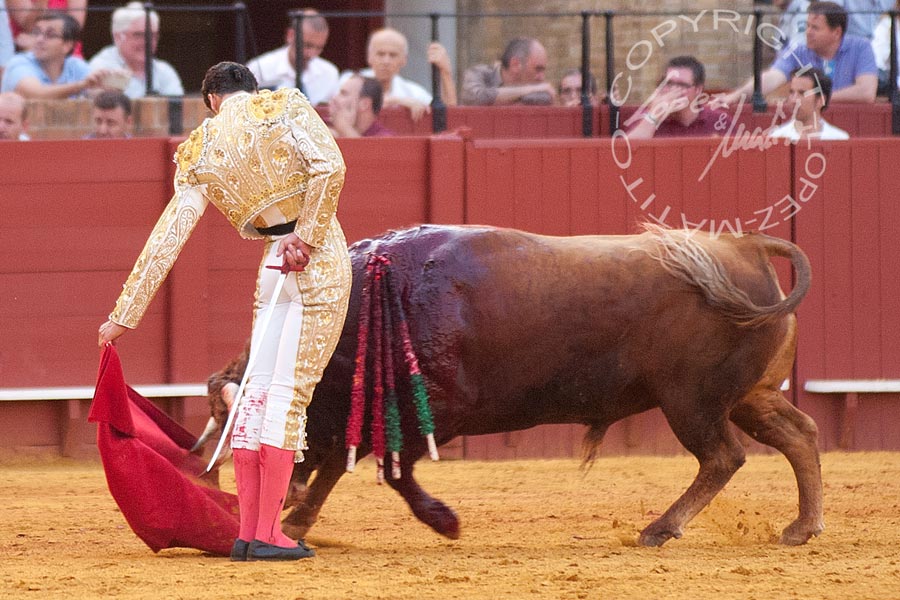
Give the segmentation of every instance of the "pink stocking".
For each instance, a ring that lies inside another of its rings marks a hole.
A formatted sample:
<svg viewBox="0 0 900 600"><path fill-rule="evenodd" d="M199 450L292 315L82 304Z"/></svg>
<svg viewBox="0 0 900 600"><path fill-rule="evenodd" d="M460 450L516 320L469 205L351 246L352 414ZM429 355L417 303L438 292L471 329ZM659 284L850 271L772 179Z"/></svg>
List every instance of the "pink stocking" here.
<svg viewBox="0 0 900 600"><path fill-rule="evenodd" d="M294 451L277 448L261 443L259 452L260 468L260 479L258 521L255 533L255 538L263 542L285 548L291 548L297 545L296 541L289 538L282 532L280 522L287 491L294 465Z"/></svg>
<svg viewBox="0 0 900 600"><path fill-rule="evenodd" d="M260 485L260 452L236 447L233 451L233 459L240 513L240 527L239 538L244 541L249 542L253 541L256 533L259 509Z"/></svg>

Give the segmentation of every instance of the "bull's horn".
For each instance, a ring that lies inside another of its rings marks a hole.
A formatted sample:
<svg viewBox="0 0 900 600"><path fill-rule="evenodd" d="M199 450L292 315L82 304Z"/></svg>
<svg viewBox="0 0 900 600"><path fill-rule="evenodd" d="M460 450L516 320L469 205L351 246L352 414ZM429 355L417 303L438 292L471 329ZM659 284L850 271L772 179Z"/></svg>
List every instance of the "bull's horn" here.
<svg viewBox="0 0 900 600"><path fill-rule="evenodd" d="M203 447L216 431L217 429L217 424L214 417L210 417L203 432L191 449L192 453Z"/></svg>

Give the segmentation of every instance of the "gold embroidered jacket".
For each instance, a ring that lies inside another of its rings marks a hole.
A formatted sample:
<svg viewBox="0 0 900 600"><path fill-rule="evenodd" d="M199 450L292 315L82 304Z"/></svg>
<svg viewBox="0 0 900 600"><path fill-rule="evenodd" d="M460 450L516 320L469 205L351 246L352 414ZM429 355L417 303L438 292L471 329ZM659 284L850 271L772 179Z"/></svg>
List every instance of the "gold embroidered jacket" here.
<svg viewBox="0 0 900 600"><path fill-rule="evenodd" d="M327 127L306 99L294 88L274 92L262 91L257 94L239 93L224 99L217 115L204 121L176 150L175 193L153 230L130 275L110 317L113 322L131 328L136 327L210 201L217 207L245 239L262 238L256 229L296 220L295 233L313 248L322 245L329 227L338 226L335 215L346 169L339 149Z"/></svg>

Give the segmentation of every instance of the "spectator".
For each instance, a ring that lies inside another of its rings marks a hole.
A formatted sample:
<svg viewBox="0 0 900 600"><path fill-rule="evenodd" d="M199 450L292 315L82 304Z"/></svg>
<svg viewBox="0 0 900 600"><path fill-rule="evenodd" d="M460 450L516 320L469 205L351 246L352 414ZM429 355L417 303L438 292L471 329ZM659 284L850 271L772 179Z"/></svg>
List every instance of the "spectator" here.
<svg viewBox="0 0 900 600"><path fill-rule="evenodd" d="M10 26L13 34L16 47L21 51L27 51L32 49L35 39L31 34L35 23L40 15L47 10L56 10L70 15L78 22L79 28L83 29L87 14L87 0L7 0L7 5L10 10ZM73 51L74 56L83 57L80 40Z"/></svg>
<svg viewBox="0 0 900 600"><path fill-rule="evenodd" d="M429 111L433 96L420 85L399 75L401 69L406 65L408 57L408 43L406 37L399 31L388 27L374 32L369 39L367 53L368 68L361 71L360 75L376 79L381 84L384 97L384 106L404 106L409 109L413 120L417 121ZM447 105L456 105L456 90L448 55L443 46L436 42L432 42L427 51L429 61L438 68L442 87L442 98ZM352 75L344 72L341 79L341 83Z"/></svg>
<svg viewBox="0 0 900 600"><path fill-rule="evenodd" d="M302 76L303 90L310 102L314 105L325 103L336 93L338 88L339 74L337 66L319 56L327 43L329 28L326 19L313 9L305 9L302 23L304 70ZM285 33L285 45L251 60L247 65L257 78L260 88L275 89L296 87L296 64L295 33L293 27L289 26Z"/></svg>
<svg viewBox="0 0 900 600"><path fill-rule="evenodd" d="M5 92L0 94L0 140L15 140L26 141L30 139L26 132L27 130L27 104L24 98L14 92Z"/></svg>
<svg viewBox="0 0 900 600"><path fill-rule="evenodd" d="M889 94L890 54L891 20L889 14L884 14L876 27L871 43L873 51L878 69L878 82L877 95L885 95ZM898 37L897 50L900 57L900 37ZM900 10L900 0L898 0L897 6L895 10ZM898 71L898 84L900 84L900 71ZM900 21L897 26L900 27Z"/></svg>
<svg viewBox="0 0 900 600"><path fill-rule="evenodd" d="M790 121L770 131L768 135L774 138L784 138L794 141L804 138L828 140L844 140L849 139L848 133L826 122L821 113L827 108L830 99L832 84L830 79L821 70L814 68L798 69L792 76L787 107L793 116Z"/></svg>
<svg viewBox="0 0 900 600"><path fill-rule="evenodd" d="M104 80L112 74L104 69L91 74L87 63L82 59L71 55L79 39L80 29L77 21L68 14L55 11L48 11L39 17L31 33L35 43L32 51L16 54L8 63L0 85L0 92L15 91L27 99L60 99L77 96L87 91L99 91Z"/></svg>
<svg viewBox="0 0 900 600"><path fill-rule="evenodd" d="M560 81L558 98L560 106L572 107L581 105L582 85L582 76L581 69L572 68L566 71ZM597 106L599 103L597 83L593 74L589 74L589 101L592 106Z"/></svg>
<svg viewBox="0 0 900 600"><path fill-rule="evenodd" d="M775 0L773 4L778 8L783 9L783 13L778 25L781 35L781 42L783 46L796 45L805 42L805 37L807 14L808 8L811 0Z"/></svg>
<svg viewBox="0 0 900 600"><path fill-rule="evenodd" d="M892 9L895 0L836 0L836 4L842 6L848 14L847 34L865 38L871 41L881 14Z"/></svg>
<svg viewBox="0 0 900 600"><path fill-rule="evenodd" d="M92 112L93 131L87 135L85 139L103 139L130 138L133 121L132 114L132 103L130 98L124 93L117 90L109 90L100 93L94 97Z"/></svg>
<svg viewBox="0 0 900 600"><path fill-rule="evenodd" d="M10 21L6 9L5 0L0 0L0 78L7 63L12 57L15 51L10 25Z"/></svg>
<svg viewBox="0 0 900 600"><path fill-rule="evenodd" d="M810 4L807 17L806 44L786 48L771 66L761 74L761 92L765 95L783 85L797 68L812 66L820 69L833 80L833 100L844 102L874 102L877 85L877 67L870 43L862 38L845 34L847 26L847 11L833 2L815 1ZM751 94L753 89L752 77L736 90L716 97L716 106L729 106L737 103Z"/></svg>
<svg viewBox="0 0 900 600"><path fill-rule="evenodd" d="M392 131L384 127L377 119L382 106L383 94L381 86L377 80L359 75L352 75L343 82L337 94L333 96L329 102L330 129L336 137L380 137L394 135Z"/></svg>
<svg viewBox="0 0 900 600"><path fill-rule="evenodd" d="M126 72L130 76L123 91L130 98L138 98L146 95L146 27L147 15L141 2L132 2L113 11L111 22L111 33L114 44L105 47L92 57L89 63L91 70L106 69ZM152 57L152 90L154 94L166 96L184 96L183 85L177 72L169 63ZM152 53L155 55L159 37L160 17L156 11L150 11L151 41Z"/></svg>
<svg viewBox="0 0 900 600"><path fill-rule="evenodd" d="M844 8L848 14L847 34L865 38L872 39L880 14L889 10L894 0L834 0L834 3ZM775 0L774 4L779 8L784 8L784 13L779 24L785 45L803 43L806 26L805 14L812 0Z"/></svg>
<svg viewBox="0 0 900 600"><path fill-rule="evenodd" d="M470 67L464 74L461 103L471 105L501 105L514 104L547 105L555 103L556 91L553 85L545 81L545 74L547 63L547 52L540 42L532 38L516 37L508 43L498 64L492 66L483 64Z"/></svg>
<svg viewBox="0 0 900 600"><path fill-rule="evenodd" d="M627 136L632 139L645 139L657 137L689 136L694 137L724 135L730 130L731 120L726 113L710 108L703 100L708 97L703 91L705 83L705 68L694 56L680 56L672 59L667 63L664 77L649 99L625 124L631 126Z"/></svg>

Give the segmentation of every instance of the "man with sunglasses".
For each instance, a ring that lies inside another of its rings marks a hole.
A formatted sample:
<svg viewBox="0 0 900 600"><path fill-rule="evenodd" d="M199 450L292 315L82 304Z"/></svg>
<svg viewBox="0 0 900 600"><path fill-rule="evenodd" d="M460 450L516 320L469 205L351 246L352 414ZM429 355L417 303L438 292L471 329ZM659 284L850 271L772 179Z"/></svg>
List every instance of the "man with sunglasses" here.
<svg viewBox="0 0 900 600"><path fill-rule="evenodd" d="M87 64L83 59L71 55L80 37L80 26L74 18L64 12L48 11L40 16L35 23L32 35L35 41L31 51L16 54L9 62L0 83L0 92L15 91L27 99L62 99L78 96L86 92L101 89L103 80L111 73L104 69L91 73Z"/></svg>
<svg viewBox="0 0 900 600"><path fill-rule="evenodd" d="M712 109L708 105L709 96L703 92L705 81L705 68L694 56L680 56L672 59L667 63L665 74L653 94L625 124L629 128L627 134L630 139L646 139L657 137L689 136L696 137L724 135L730 129L731 119L727 113Z"/></svg>

